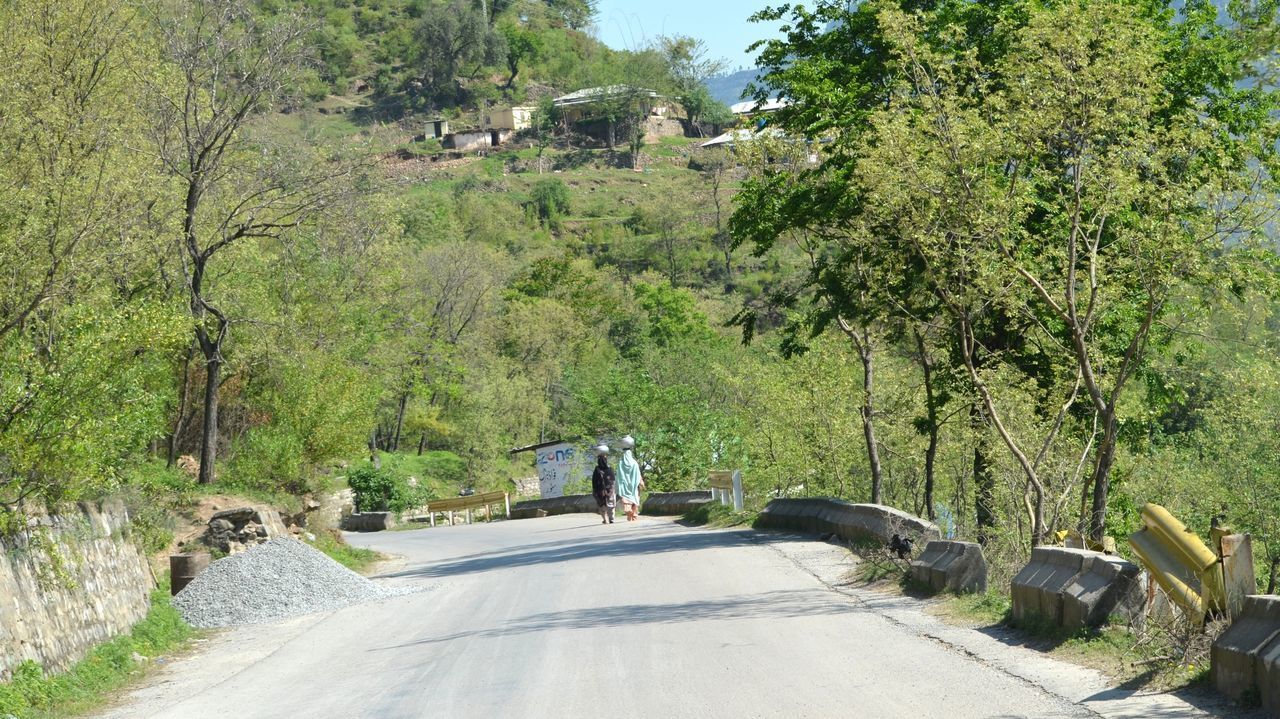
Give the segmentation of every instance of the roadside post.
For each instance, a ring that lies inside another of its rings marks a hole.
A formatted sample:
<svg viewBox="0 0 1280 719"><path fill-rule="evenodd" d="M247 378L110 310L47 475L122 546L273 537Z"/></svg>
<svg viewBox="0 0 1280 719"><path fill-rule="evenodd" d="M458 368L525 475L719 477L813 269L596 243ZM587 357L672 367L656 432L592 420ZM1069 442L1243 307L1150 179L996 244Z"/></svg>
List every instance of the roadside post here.
<svg viewBox="0 0 1280 719"><path fill-rule="evenodd" d="M742 512L744 501L741 473L739 470L714 470L709 473L709 483L712 493L712 497L723 505L728 505L732 502L734 512Z"/></svg>

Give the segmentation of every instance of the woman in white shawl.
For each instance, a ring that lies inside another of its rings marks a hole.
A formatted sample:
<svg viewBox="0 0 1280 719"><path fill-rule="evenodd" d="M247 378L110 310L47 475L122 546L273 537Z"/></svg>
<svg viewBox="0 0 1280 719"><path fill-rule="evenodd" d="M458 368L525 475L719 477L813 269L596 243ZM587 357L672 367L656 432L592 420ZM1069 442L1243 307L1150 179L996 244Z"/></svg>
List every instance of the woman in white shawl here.
<svg viewBox="0 0 1280 719"><path fill-rule="evenodd" d="M620 440L624 450L622 458L619 462L616 474L617 495L623 506L628 521L636 521L640 508L640 491L646 487L641 474L640 467L632 452L636 441L628 434Z"/></svg>

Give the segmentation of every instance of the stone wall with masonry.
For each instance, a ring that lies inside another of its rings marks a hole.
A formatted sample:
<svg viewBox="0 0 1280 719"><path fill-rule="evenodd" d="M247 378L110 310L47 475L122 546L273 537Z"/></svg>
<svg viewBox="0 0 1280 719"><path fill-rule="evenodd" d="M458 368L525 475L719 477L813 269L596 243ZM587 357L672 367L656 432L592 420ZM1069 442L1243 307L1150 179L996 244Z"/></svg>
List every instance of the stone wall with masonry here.
<svg viewBox="0 0 1280 719"><path fill-rule="evenodd" d="M127 539L129 518L122 503L108 503L101 505L82 504L62 515L33 518L25 530L12 537L0 537L0 681L8 679L16 666L26 660L34 660L48 671L63 671L97 645L127 631L149 611L149 595L156 583L143 553Z"/></svg>

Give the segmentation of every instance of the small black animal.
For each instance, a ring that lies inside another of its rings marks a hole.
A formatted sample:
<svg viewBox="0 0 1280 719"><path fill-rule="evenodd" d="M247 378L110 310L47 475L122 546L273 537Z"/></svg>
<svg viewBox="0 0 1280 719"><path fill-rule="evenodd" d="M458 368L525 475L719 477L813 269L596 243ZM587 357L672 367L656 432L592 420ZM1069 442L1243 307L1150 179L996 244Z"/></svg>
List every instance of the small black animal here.
<svg viewBox="0 0 1280 719"><path fill-rule="evenodd" d="M899 559L909 559L912 552L913 542L910 537L901 537L897 534L893 534L889 546L890 551L896 553Z"/></svg>

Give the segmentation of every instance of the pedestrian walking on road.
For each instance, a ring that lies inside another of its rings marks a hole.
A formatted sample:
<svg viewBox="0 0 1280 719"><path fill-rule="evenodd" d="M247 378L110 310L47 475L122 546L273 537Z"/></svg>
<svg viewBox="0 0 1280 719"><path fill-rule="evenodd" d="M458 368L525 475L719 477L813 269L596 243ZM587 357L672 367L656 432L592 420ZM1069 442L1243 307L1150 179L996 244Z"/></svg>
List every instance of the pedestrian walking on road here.
<svg viewBox="0 0 1280 719"><path fill-rule="evenodd" d="M639 464L632 453L636 441L628 434L620 442L624 450L622 458L619 463L617 481L617 491L628 521L636 521L640 508L640 493L645 487Z"/></svg>
<svg viewBox="0 0 1280 719"><path fill-rule="evenodd" d="M616 480L614 471L608 465L607 455L609 450L608 446L601 444L595 448L597 455L597 464L592 476L592 492L602 519L602 524L613 522L616 499Z"/></svg>

